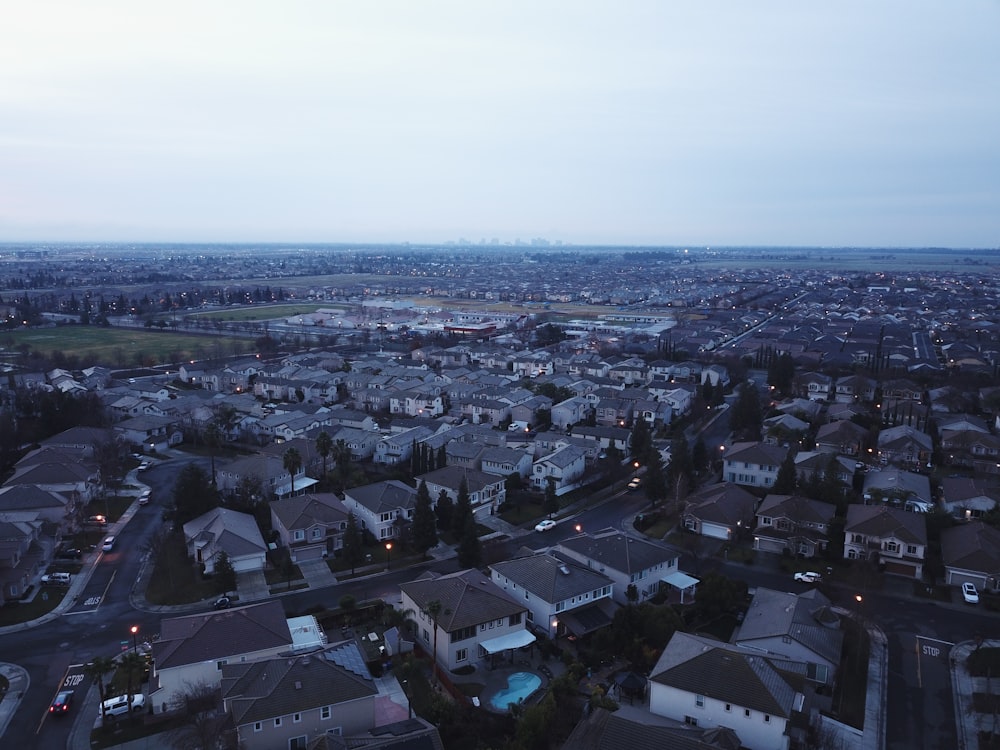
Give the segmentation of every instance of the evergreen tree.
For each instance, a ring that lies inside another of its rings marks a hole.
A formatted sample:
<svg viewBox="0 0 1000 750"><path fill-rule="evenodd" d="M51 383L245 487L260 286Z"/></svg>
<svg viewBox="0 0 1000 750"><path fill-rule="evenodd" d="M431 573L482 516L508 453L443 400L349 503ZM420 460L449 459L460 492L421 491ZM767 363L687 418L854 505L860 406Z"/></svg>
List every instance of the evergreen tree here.
<svg viewBox="0 0 1000 750"><path fill-rule="evenodd" d="M555 487L555 479L552 477L547 477L547 482L544 496L543 509L548 516L550 517L559 511L560 506Z"/></svg>
<svg viewBox="0 0 1000 750"><path fill-rule="evenodd" d="M797 476L793 453L789 451L780 466L774 483L771 490L774 494L789 495L795 493L797 482Z"/></svg>
<svg viewBox="0 0 1000 750"><path fill-rule="evenodd" d="M411 441L410 472L410 476L415 477L421 474L420 461L420 448L416 440Z"/></svg>
<svg viewBox="0 0 1000 750"><path fill-rule="evenodd" d="M456 539L461 537L467 525L467 520L471 518L473 513L465 478L463 476L459 486L457 499L451 521L451 525L452 533Z"/></svg>
<svg viewBox="0 0 1000 750"><path fill-rule="evenodd" d="M632 458L641 462L639 463L645 463L648 454L652 448L652 441L648 424L645 419L638 418L633 427L630 440L630 447Z"/></svg>
<svg viewBox="0 0 1000 750"><path fill-rule="evenodd" d="M730 411L730 424L734 433L741 439L759 440L762 421L762 415L759 394L755 388L745 384L738 388L737 397Z"/></svg>
<svg viewBox="0 0 1000 750"><path fill-rule="evenodd" d="M454 512L454 504L446 491L442 489L435 505L435 512L437 519L437 528L442 531L446 531L451 529Z"/></svg>
<svg viewBox="0 0 1000 750"><path fill-rule="evenodd" d="M791 393L795 375L795 366L794 361L790 354L785 352L772 361L768 369L768 382L780 395L787 395Z"/></svg>
<svg viewBox="0 0 1000 750"><path fill-rule="evenodd" d="M695 472L700 472L705 470L708 466L708 455L706 446L702 437L700 435L694 444L692 451L692 466Z"/></svg>
<svg viewBox="0 0 1000 750"><path fill-rule="evenodd" d="M460 538L457 550L458 561L460 568L478 568L482 565L483 557L482 547L479 537L474 517L471 512L467 516Z"/></svg>
<svg viewBox="0 0 1000 750"><path fill-rule="evenodd" d="M237 576L229 555L223 550L218 555L215 562L215 574L214 579L218 592L224 595L236 590L237 586Z"/></svg>
<svg viewBox="0 0 1000 750"><path fill-rule="evenodd" d="M648 455L644 480L645 493L650 502L651 506L655 506L666 498L668 494L668 489L659 451L653 449Z"/></svg>
<svg viewBox="0 0 1000 750"><path fill-rule="evenodd" d="M446 446L442 444L439 448L437 452L437 456L436 465L438 469L443 468L447 465L447 459Z"/></svg>
<svg viewBox="0 0 1000 750"><path fill-rule="evenodd" d="M438 541L435 516L429 491L424 481L420 481L417 490L412 527L412 539L414 547L425 557L428 550L434 547Z"/></svg>
<svg viewBox="0 0 1000 750"><path fill-rule="evenodd" d="M213 487L207 472L196 464L190 463L181 470L175 483L173 499L176 510L174 518L174 527L179 530L186 523L218 506L219 498L217 490Z"/></svg>
<svg viewBox="0 0 1000 750"><path fill-rule="evenodd" d="M347 517L346 528L344 532L342 543L342 554L344 558L351 566L351 572L354 576L356 566L363 560L363 540L361 531L356 517L353 512L349 512Z"/></svg>

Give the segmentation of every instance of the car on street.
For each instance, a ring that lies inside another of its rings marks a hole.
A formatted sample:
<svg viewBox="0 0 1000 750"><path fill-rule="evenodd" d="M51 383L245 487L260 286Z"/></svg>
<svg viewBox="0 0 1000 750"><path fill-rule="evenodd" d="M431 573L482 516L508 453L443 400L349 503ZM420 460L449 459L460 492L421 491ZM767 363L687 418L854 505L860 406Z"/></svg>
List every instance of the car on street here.
<svg viewBox="0 0 1000 750"><path fill-rule="evenodd" d="M114 536L109 536L104 539L102 546L102 550L105 552L109 552L113 550L116 541Z"/></svg>
<svg viewBox="0 0 1000 750"><path fill-rule="evenodd" d="M114 718L119 716L128 714L129 710L129 704L127 696L123 695L107 699L103 704L104 709L103 712L99 712L99 716L105 715L109 718ZM137 693L132 696L131 710L134 712L142 710L145 705L145 696L141 693Z"/></svg>
<svg viewBox="0 0 1000 750"><path fill-rule="evenodd" d="M140 506L148 504L150 499L150 490L145 490L138 496L138 503Z"/></svg>
<svg viewBox="0 0 1000 750"><path fill-rule="evenodd" d="M150 463L147 461L142 461L137 468L137 472L143 472L147 471L150 467Z"/></svg>
<svg viewBox="0 0 1000 750"><path fill-rule="evenodd" d="M214 603L213 608L216 610L226 609L230 608L232 603L229 597L224 596L217 599Z"/></svg>
<svg viewBox="0 0 1000 750"><path fill-rule="evenodd" d="M556 522L551 519L545 519L536 524L535 529L536 532L544 532L550 530L556 526Z"/></svg>
<svg viewBox="0 0 1000 750"><path fill-rule="evenodd" d="M43 575L40 580L41 580L42 585L65 586L69 586L71 582L71 574L66 572L54 572Z"/></svg>
<svg viewBox="0 0 1000 750"><path fill-rule="evenodd" d="M794 575L794 580L811 584L820 582L822 578L821 574L814 572L796 572Z"/></svg>
<svg viewBox="0 0 1000 750"><path fill-rule="evenodd" d="M974 584L970 582L967 582L962 584L962 595L966 604L979 604L979 594Z"/></svg>
<svg viewBox="0 0 1000 750"><path fill-rule="evenodd" d="M65 547L59 549L56 553L55 557L58 559L75 560L82 558L82 550L77 548Z"/></svg>
<svg viewBox="0 0 1000 750"><path fill-rule="evenodd" d="M639 489L641 483L640 478L636 477L629 482L627 486L628 490L633 491Z"/></svg>
<svg viewBox="0 0 1000 750"><path fill-rule="evenodd" d="M62 715L69 711L74 695L74 691L70 690L60 691L56 696L49 708L49 714Z"/></svg>

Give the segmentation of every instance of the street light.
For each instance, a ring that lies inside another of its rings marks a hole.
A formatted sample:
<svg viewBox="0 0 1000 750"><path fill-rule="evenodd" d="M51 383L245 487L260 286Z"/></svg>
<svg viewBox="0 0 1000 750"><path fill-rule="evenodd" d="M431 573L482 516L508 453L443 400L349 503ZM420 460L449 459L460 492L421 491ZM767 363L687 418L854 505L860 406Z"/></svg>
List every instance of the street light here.
<svg viewBox="0 0 1000 750"><path fill-rule="evenodd" d="M574 528L577 534L581 533L582 529L582 528L581 524L577 523Z"/></svg>
<svg viewBox="0 0 1000 750"><path fill-rule="evenodd" d="M133 625L130 629L132 635L133 643L133 649L134 653L138 653L137 648L137 633L139 629L137 625Z"/></svg>
<svg viewBox="0 0 1000 750"><path fill-rule="evenodd" d="M386 552L386 570L388 571L390 568L390 557L392 546L392 542L386 542L385 546Z"/></svg>

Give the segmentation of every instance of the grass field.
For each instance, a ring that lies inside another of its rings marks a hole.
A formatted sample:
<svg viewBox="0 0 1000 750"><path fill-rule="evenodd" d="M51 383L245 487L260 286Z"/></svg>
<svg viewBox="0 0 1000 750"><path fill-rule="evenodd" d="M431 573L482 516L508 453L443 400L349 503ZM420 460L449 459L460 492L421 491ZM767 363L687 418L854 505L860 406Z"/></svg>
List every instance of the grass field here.
<svg viewBox="0 0 1000 750"><path fill-rule="evenodd" d="M324 304L310 303L308 304L256 305L247 307L231 308L201 312L186 313L185 317L219 320L233 322L255 322L282 319L296 315L312 313L319 309L328 309L332 307L345 307L341 304Z"/></svg>
<svg viewBox="0 0 1000 750"><path fill-rule="evenodd" d="M51 357L55 354L77 359L86 366L100 364L111 367L144 366L250 352L254 343L248 339L226 338L143 329L67 325L50 328L17 330L0 334L0 346L7 350L18 351L25 345L35 352Z"/></svg>

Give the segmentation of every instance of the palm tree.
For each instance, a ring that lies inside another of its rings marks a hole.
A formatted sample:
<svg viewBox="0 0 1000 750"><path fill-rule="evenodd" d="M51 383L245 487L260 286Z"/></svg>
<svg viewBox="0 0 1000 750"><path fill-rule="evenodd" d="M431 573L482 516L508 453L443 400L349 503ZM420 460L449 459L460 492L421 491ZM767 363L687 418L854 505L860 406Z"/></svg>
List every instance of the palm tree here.
<svg viewBox="0 0 1000 750"><path fill-rule="evenodd" d="M295 475L302 466L302 458L299 452L296 448L290 448L283 454L283 467L290 472L291 478L291 495L294 495L294 479Z"/></svg>
<svg viewBox="0 0 1000 750"><path fill-rule="evenodd" d="M107 698L104 680L104 675L115 671L115 663L112 659L105 657L96 657L85 665L83 671L88 676L96 683L99 689L99 694L101 705L102 727L105 723L106 717L106 709L104 703Z"/></svg>
<svg viewBox="0 0 1000 750"><path fill-rule="evenodd" d="M325 481L327 470L327 459L331 454L333 447L333 442L329 433L324 430L317 435L315 442L317 452L323 459L323 477Z"/></svg>
<svg viewBox="0 0 1000 750"><path fill-rule="evenodd" d="M397 628L397 641L394 656L399 657L403 630L414 623L414 610L410 608L404 609L397 609L390 605L382 608L382 619L384 626L388 629L395 627Z"/></svg>
<svg viewBox="0 0 1000 750"><path fill-rule="evenodd" d="M433 676L438 677L438 657L437 650L438 628L438 619L441 614L451 614L451 610L443 607L442 603L438 600L432 600L425 605L424 614L428 615L432 620L433 632Z"/></svg>
<svg viewBox="0 0 1000 750"><path fill-rule="evenodd" d="M135 672L139 672L140 676L144 671L146 666L146 662L145 658L134 652L129 652L124 653L120 660L120 668L125 670L127 683L126 696L130 716L132 711L133 695L136 693L133 690L133 676ZM136 687L138 689L141 685L141 677Z"/></svg>

